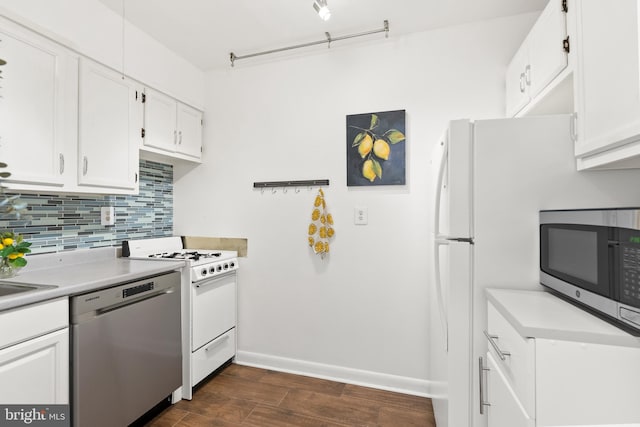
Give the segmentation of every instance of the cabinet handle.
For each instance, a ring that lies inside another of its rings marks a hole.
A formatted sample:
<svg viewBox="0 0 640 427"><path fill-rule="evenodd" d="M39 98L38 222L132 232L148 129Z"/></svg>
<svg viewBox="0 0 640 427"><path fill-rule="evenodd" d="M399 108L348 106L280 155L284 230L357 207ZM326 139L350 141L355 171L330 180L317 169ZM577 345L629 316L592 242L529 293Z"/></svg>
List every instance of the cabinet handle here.
<svg viewBox="0 0 640 427"><path fill-rule="evenodd" d="M181 145L182 143L182 131L179 131L178 133L179 137L179 141L178 144Z"/></svg>
<svg viewBox="0 0 640 427"><path fill-rule="evenodd" d="M485 330L484 329L484 334L488 340L489 342L497 353L501 360L506 360L506 356L511 356L510 352L505 352L501 350L495 340L499 337L495 335L491 335Z"/></svg>
<svg viewBox="0 0 640 427"><path fill-rule="evenodd" d="M64 173L65 165L64 160L64 156L61 152L59 155L59 172L61 175Z"/></svg>
<svg viewBox="0 0 640 427"><path fill-rule="evenodd" d="M524 73L521 73L520 76L520 82L519 80L520 86L519 84L520 92L523 93L524 93L525 89L524 77L525 79Z"/></svg>
<svg viewBox="0 0 640 427"><path fill-rule="evenodd" d="M529 86L531 85L531 66L529 65L528 64L525 68L525 73L524 71L526 85Z"/></svg>
<svg viewBox="0 0 640 427"><path fill-rule="evenodd" d="M574 143L577 142L578 138L577 131L577 113L573 113L571 116L571 124L570 122L571 127L570 132L571 130L571 137Z"/></svg>
<svg viewBox="0 0 640 427"><path fill-rule="evenodd" d="M485 391L484 376L485 378L484 372L490 371L490 369L485 367L483 361L483 357L479 357L479 411L481 415L484 415L484 406L491 406L491 404L485 401Z"/></svg>
<svg viewBox="0 0 640 427"><path fill-rule="evenodd" d="M88 160L87 156L84 156L83 161L83 175L86 175L88 170Z"/></svg>
<svg viewBox="0 0 640 427"><path fill-rule="evenodd" d="M174 130L174 145L177 144L177 132L178 131Z"/></svg>
<svg viewBox="0 0 640 427"><path fill-rule="evenodd" d="M135 183L139 182L138 181L138 173L135 173Z"/></svg>
<svg viewBox="0 0 640 427"><path fill-rule="evenodd" d="M229 335L226 335L226 336L220 339L219 341L212 344L208 347L205 348L205 352L208 352L220 346L229 340Z"/></svg>

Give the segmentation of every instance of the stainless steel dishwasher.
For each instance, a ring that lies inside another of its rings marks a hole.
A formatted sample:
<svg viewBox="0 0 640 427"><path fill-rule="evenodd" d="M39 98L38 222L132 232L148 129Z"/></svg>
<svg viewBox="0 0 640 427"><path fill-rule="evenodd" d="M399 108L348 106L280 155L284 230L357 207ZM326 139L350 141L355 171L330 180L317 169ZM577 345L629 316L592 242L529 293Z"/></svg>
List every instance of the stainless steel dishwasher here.
<svg viewBox="0 0 640 427"><path fill-rule="evenodd" d="M181 320L180 275L177 271L77 296L71 298L72 350L72 424L79 427L127 426L164 399L181 386Z"/></svg>

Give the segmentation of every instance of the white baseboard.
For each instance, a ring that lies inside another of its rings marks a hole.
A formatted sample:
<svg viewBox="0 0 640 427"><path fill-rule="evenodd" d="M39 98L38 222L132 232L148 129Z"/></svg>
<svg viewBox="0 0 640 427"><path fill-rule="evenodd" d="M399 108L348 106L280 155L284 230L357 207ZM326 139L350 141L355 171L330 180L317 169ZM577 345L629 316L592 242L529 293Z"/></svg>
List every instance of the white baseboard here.
<svg viewBox="0 0 640 427"><path fill-rule="evenodd" d="M235 364L249 366L307 376L390 391L425 397L432 397L432 385L430 381L369 371L324 364L252 352L238 351L235 358Z"/></svg>

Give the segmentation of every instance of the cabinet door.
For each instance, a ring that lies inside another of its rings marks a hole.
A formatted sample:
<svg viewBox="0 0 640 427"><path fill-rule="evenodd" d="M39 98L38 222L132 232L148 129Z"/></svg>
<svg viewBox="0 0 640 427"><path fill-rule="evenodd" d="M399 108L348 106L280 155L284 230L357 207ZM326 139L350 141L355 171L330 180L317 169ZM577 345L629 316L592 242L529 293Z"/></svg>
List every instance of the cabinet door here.
<svg viewBox="0 0 640 427"><path fill-rule="evenodd" d="M92 61L82 59L80 70L79 138L78 181L80 186L135 190L137 186L137 178L139 157L138 153L142 120L142 111L141 102L137 102L139 95L133 82L114 71Z"/></svg>
<svg viewBox="0 0 640 427"><path fill-rule="evenodd" d="M531 66L530 75L526 75L527 82L530 86L530 96L534 99L567 65L567 53L563 48L563 40L567 37L566 22L561 0L551 0L541 14L528 38L529 50L529 58Z"/></svg>
<svg viewBox="0 0 640 427"><path fill-rule="evenodd" d="M8 170L13 174L7 182L36 184L54 188L62 186L73 168L66 144L67 140L75 144L76 119L68 111L73 108L75 101L72 97L77 76L72 55L61 46L10 22L0 18L0 57L7 62L2 68L2 83L0 105L0 159L9 165Z"/></svg>
<svg viewBox="0 0 640 427"><path fill-rule="evenodd" d="M178 138L177 151L183 154L199 159L201 158L202 142L202 112L183 104L178 103L177 112L177 120Z"/></svg>
<svg viewBox="0 0 640 427"><path fill-rule="evenodd" d="M68 327L4 349L0 351L0 401L4 404L69 404L69 344Z"/></svg>
<svg viewBox="0 0 640 427"><path fill-rule="evenodd" d="M527 40L523 44L517 52L508 66L506 73L506 113L507 117L513 117L530 101L529 93L529 89L526 83L526 78L529 71L529 61Z"/></svg>
<svg viewBox="0 0 640 427"><path fill-rule="evenodd" d="M638 95L640 91L639 73L638 6L636 0L617 0L613 2L604 2L597 0L584 0L576 3L577 17L577 42L578 58L576 95L578 118L578 140L576 144L576 156L581 156L591 154L629 142L640 134L640 99Z"/></svg>
<svg viewBox="0 0 640 427"><path fill-rule="evenodd" d="M171 152L175 152L178 138L177 132L176 113L176 100L152 89L146 88L145 93L146 99L144 105L144 126L145 130L144 145L150 147L161 149Z"/></svg>
<svg viewBox="0 0 640 427"><path fill-rule="evenodd" d="M537 420L540 425L549 426L592 425L632 425L640 420L640 407L637 403L637 398L640 394L640 348L570 341L543 339L536 339L536 392Z"/></svg>
<svg viewBox="0 0 640 427"><path fill-rule="evenodd" d="M487 373L487 401L491 405L487 407L488 423L488 427L533 427L536 423L525 411L513 390L510 386L507 379L501 371L491 354L487 353L487 366L489 370Z"/></svg>

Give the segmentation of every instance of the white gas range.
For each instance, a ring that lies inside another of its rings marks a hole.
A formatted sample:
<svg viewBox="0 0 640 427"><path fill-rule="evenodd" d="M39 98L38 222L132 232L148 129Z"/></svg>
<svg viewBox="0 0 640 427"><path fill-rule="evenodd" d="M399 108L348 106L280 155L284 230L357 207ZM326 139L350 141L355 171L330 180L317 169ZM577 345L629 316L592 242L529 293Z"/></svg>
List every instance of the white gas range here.
<svg viewBox="0 0 640 427"><path fill-rule="evenodd" d="M238 266L237 252L231 251L190 249L184 248L180 237L168 237L123 241L122 248L123 256L135 259L144 259L156 262L182 260L186 263L182 276L183 389L181 398L192 399L192 387L236 355L236 303L237 283L236 279Z"/></svg>

